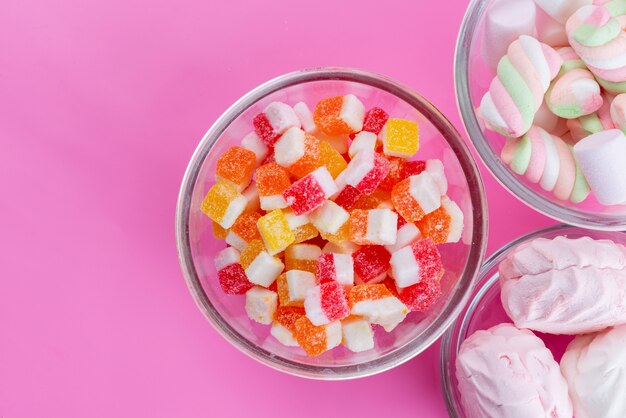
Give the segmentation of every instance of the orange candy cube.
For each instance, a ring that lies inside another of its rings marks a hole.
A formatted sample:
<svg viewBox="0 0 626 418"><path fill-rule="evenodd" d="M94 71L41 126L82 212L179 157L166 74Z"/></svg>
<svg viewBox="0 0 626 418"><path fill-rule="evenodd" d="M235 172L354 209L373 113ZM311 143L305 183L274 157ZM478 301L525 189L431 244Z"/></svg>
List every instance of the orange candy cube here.
<svg viewBox="0 0 626 418"><path fill-rule="evenodd" d="M251 151L239 146L233 146L220 156L216 165L216 181L224 180L229 182L235 186L239 191L243 190L250 182L256 165L256 155Z"/></svg>

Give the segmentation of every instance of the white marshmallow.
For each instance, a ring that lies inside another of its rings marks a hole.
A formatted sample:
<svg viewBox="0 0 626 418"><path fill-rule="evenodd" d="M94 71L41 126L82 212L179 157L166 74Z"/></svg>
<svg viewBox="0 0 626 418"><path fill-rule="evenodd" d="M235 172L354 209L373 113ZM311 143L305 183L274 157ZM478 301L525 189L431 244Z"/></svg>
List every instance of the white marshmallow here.
<svg viewBox="0 0 626 418"><path fill-rule="evenodd" d="M228 266L240 262L240 253L236 249L231 247L227 247L216 254L214 261L216 271L219 271Z"/></svg>
<svg viewBox="0 0 626 418"><path fill-rule="evenodd" d="M290 128L276 141L274 151L276 163L284 167L289 167L295 163L303 157L305 153L305 132L298 127Z"/></svg>
<svg viewBox="0 0 626 418"><path fill-rule="evenodd" d="M481 52L486 63L491 69L495 70L499 61L506 53L508 46L521 35L533 35L535 28L535 6L532 0L498 0L490 3L485 13L485 29Z"/></svg>
<svg viewBox="0 0 626 418"><path fill-rule="evenodd" d="M248 244L248 243L231 230L232 231L228 231L228 233L225 239L225 242L229 245L235 248L240 251L242 251Z"/></svg>
<svg viewBox="0 0 626 418"><path fill-rule="evenodd" d="M554 47L567 46L569 43L564 24L560 23L543 11L542 9L538 8L536 12L536 22L537 38L539 41Z"/></svg>
<svg viewBox="0 0 626 418"><path fill-rule="evenodd" d="M612 205L626 203L626 165L624 161L626 154L626 137L623 132L617 129L610 129L588 136L573 146L574 153L582 171L598 201L605 205Z"/></svg>
<svg viewBox="0 0 626 418"><path fill-rule="evenodd" d="M345 286L349 286L354 285L354 272L353 259L351 255L349 254L334 253L333 258L335 270L335 280L339 283Z"/></svg>
<svg viewBox="0 0 626 418"><path fill-rule="evenodd" d="M230 202L219 224L225 229L230 229L238 217L242 214L248 204L247 199L243 195L239 195Z"/></svg>
<svg viewBox="0 0 626 418"><path fill-rule="evenodd" d="M259 208L259 194L255 182L253 182L241 193L246 199L247 203L246 208L247 211L257 211Z"/></svg>
<svg viewBox="0 0 626 418"><path fill-rule="evenodd" d="M326 200L322 206L310 214L308 215L311 222L320 232L334 234L338 231L349 218L349 213L341 207L331 200Z"/></svg>
<svg viewBox="0 0 626 418"><path fill-rule="evenodd" d="M297 115L289 105L281 102L272 102L267 106L263 112L276 134L282 134L290 128L300 126L300 121Z"/></svg>
<svg viewBox="0 0 626 418"><path fill-rule="evenodd" d="M393 296L389 296L381 299L361 301L358 302L352 307L351 314L363 316L367 321L374 324L378 324L382 326L389 326L401 322L406 316L408 312L408 308L397 298Z"/></svg>
<svg viewBox="0 0 626 418"><path fill-rule="evenodd" d="M569 18L579 9L584 6L593 4L593 0L535 0L536 5L555 20L561 24L565 24Z"/></svg>
<svg viewBox="0 0 626 418"><path fill-rule="evenodd" d="M415 224L411 223L405 223L402 227L398 229L397 234L396 243L392 245L386 245L385 248L391 253L393 253L417 240L417 239L421 237L421 233Z"/></svg>
<svg viewBox="0 0 626 418"><path fill-rule="evenodd" d="M276 209L280 209L288 207L288 204L283 195L279 194L278 195L266 196L260 196L259 199L261 209L268 212Z"/></svg>
<svg viewBox="0 0 626 418"><path fill-rule="evenodd" d="M415 257L411 246L407 246L391 254L390 264L392 271L392 276L394 279L398 288L404 288L415 284L419 282L420 265Z"/></svg>
<svg viewBox="0 0 626 418"><path fill-rule="evenodd" d="M268 154L269 150L267 146L259 137L255 132L251 132L242 139L241 145L242 147L251 151L255 154L256 158L256 162L257 166L261 164Z"/></svg>
<svg viewBox="0 0 626 418"><path fill-rule="evenodd" d="M348 153L351 159L359 152L363 150L368 150L374 152L376 147L377 139L377 135L373 133L365 131L363 131L356 134L350 145Z"/></svg>
<svg viewBox="0 0 626 418"><path fill-rule="evenodd" d="M274 322L271 327L270 334L275 338L282 344L286 346L299 346L291 331L281 324L277 322Z"/></svg>
<svg viewBox="0 0 626 418"><path fill-rule="evenodd" d="M429 214L439 208L441 204L441 197L439 189L432 176L428 172L424 171L418 175L410 176L410 194L421 207L425 214Z"/></svg>
<svg viewBox="0 0 626 418"><path fill-rule="evenodd" d="M344 96L343 97L342 106L340 112L340 117L353 131L357 132L362 130L363 123L365 112L364 104L353 94L349 94Z"/></svg>
<svg viewBox="0 0 626 418"><path fill-rule="evenodd" d="M397 225L398 217L397 213L389 209L374 209L368 211L367 223L366 240L378 245L391 245L395 244L397 235Z"/></svg>
<svg viewBox="0 0 626 418"><path fill-rule="evenodd" d="M328 198L337 192L338 190L337 186L330 173L326 167L322 166L310 173L316 181L323 191L326 198Z"/></svg>
<svg viewBox="0 0 626 418"><path fill-rule="evenodd" d="M374 348L374 333L371 325L363 319L359 318L348 318L342 321L341 320L342 330L342 342L345 347L354 352L359 352L368 350Z"/></svg>
<svg viewBox="0 0 626 418"><path fill-rule="evenodd" d="M308 133L312 133L316 130L316 126L314 122L312 113L308 107L304 102L299 102L293 106L293 109L300 121L303 130Z"/></svg>
<svg viewBox="0 0 626 418"><path fill-rule="evenodd" d="M431 176L438 187L441 195L446 195L448 187L447 179L445 173L445 169L443 164L440 160L436 159L427 160L426 165L426 170Z"/></svg>
<svg viewBox="0 0 626 418"><path fill-rule="evenodd" d="M311 323L317 326L324 325L330 323L330 321L322 308L321 297L321 290L320 286L315 286L307 290L305 299L304 300L304 306L306 314Z"/></svg>
<svg viewBox="0 0 626 418"><path fill-rule="evenodd" d="M257 256L248 267L245 271L247 277L250 282L265 287L269 287L281 273L283 270L284 266L280 259L273 257L263 250Z"/></svg>
<svg viewBox="0 0 626 418"><path fill-rule="evenodd" d="M246 292L246 296L245 309L247 314L250 319L262 324L268 325L272 323L274 314L277 308L278 300L277 293L259 286L254 286Z"/></svg>
<svg viewBox="0 0 626 418"><path fill-rule="evenodd" d="M296 270L290 270L285 273L287 283L289 300L293 302L297 302L304 301L308 290L316 286L316 279L314 274L306 271Z"/></svg>

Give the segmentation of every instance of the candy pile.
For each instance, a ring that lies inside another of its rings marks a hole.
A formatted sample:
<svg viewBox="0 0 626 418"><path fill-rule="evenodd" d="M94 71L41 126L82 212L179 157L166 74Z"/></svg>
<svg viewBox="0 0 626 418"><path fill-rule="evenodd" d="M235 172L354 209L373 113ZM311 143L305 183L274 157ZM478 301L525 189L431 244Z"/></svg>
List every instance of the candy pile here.
<svg viewBox="0 0 626 418"><path fill-rule="evenodd" d="M508 137L500 158L516 173L524 176L532 183L536 183L559 199L580 203L592 192L600 205L626 204L626 134L626 31L626 4L621 0L495 0L487 10L482 54L485 62L497 73L477 110L487 128Z"/></svg>
<svg viewBox="0 0 626 418"><path fill-rule="evenodd" d="M245 296L245 309L251 320L271 326L271 335L284 345L301 347L310 356L318 355L341 344L355 352L373 349L375 324L389 332L405 319L409 311L426 311L441 295L440 279L444 273L438 245L459 241L463 227L463 212L447 195L447 182L441 160L410 161L419 149L418 125L414 121L389 117L385 110L375 107L367 110L356 96L350 94L321 100L312 113L303 101L292 107L280 102L271 103L253 119L254 131L244 137L240 145L232 146L219 157L216 168L216 183L210 188L200 208L213 222L214 235L229 245L214 257L218 279L224 293Z"/></svg>
<svg viewBox="0 0 626 418"><path fill-rule="evenodd" d="M553 239L540 238L523 244L513 250L499 266L501 305L514 324L500 324L488 330L479 330L462 343L456 362L456 372L462 404L468 417L573 417L626 417L626 361L626 306L623 299L626 294L626 247L607 240L595 240L588 237L573 239L560 236ZM569 345L559 364L541 339L533 331L551 334L578 335Z"/></svg>

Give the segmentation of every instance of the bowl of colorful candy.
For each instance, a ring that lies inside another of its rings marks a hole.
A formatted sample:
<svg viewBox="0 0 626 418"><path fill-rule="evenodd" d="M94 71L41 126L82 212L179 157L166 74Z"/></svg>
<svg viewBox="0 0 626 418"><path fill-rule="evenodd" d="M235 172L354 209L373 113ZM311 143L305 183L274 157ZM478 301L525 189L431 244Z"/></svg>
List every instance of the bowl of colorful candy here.
<svg viewBox="0 0 626 418"><path fill-rule="evenodd" d="M465 127L480 157L498 181L515 196L536 210L565 223L599 230L626 230L626 224L626 140L626 64L622 58L626 51L626 32L622 29L626 11L618 1L566 0L472 0L469 6L459 33L455 63L455 83L457 100Z"/></svg>
<svg viewBox="0 0 626 418"><path fill-rule="evenodd" d="M530 233L511 242L492 255L483 266L470 302L442 338L441 367L442 385L450 417L553 417L558 418L585 417L626 417L626 403L623 395L626 384L626 309L623 302L626 291L626 234L622 232L589 230L563 225L556 225Z"/></svg>
<svg viewBox="0 0 626 418"><path fill-rule="evenodd" d="M411 89L382 76L354 69L322 68L293 72L263 84L240 99L217 120L198 145L185 174L179 195L176 217L177 246L183 275L197 306L216 330L239 350L268 366L294 375L320 379L346 379L371 375L391 368L419 354L443 333L467 300L484 255L487 223L484 190L476 165L457 131L439 111Z"/></svg>

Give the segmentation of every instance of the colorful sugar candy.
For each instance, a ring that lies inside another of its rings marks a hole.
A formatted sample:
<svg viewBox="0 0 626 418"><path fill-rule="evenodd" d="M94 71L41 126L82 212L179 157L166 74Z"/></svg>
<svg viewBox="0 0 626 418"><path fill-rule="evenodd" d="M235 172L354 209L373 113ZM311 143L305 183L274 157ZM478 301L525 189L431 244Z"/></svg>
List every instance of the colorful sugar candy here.
<svg viewBox="0 0 626 418"><path fill-rule="evenodd" d="M258 191L261 209L268 211L285 208L288 204L282 194L291 184L287 171L275 162L271 162L263 165L256 170L256 176L255 181Z"/></svg>
<svg viewBox="0 0 626 418"><path fill-rule="evenodd" d="M389 115L382 109L378 107L375 107L370 109L365 113L364 118L362 131L370 132L378 135L389 118Z"/></svg>
<svg viewBox="0 0 626 418"><path fill-rule="evenodd" d="M321 249L317 245L311 244L295 244L288 247L285 252L285 268L288 270L301 270L316 273L318 268L318 259L322 253Z"/></svg>
<svg viewBox="0 0 626 418"><path fill-rule="evenodd" d="M245 212L239 216L223 240L228 244L240 251L242 251L248 244L250 242L256 239L260 239L261 237L257 228L257 222L261 216L258 212Z"/></svg>
<svg viewBox="0 0 626 418"><path fill-rule="evenodd" d="M364 106L356 96L350 94L343 96L338 96L329 98L322 100L316 105L313 116L315 124L321 131L330 136L347 135L351 133L358 132L362 130L365 111Z"/></svg>
<svg viewBox="0 0 626 418"><path fill-rule="evenodd" d="M398 288L402 289L425 280L433 280L437 278L443 268L440 255L436 246L431 239L428 238L417 241L408 246L394 252L391 256L390 263L392 271L392 275Z"/></svg>
<svg viewBox="0 0 626 418"><path fill-rule="evenodd" d="M295 241L295 237L283 213L279 208L259 218L257 222L257 228L270 255L274 255L285 250L290 245Z"/></svg>
<svg viewBox="0 0 626 418"><path fill-rule="evenodd" d="M351 210L363 194L359 190L354 187L350 185L346 185L339 193L334 200L336 204L337 204L346 210Z"/></svg>
<svg viewBox="0 0 626 418"><path fill-rule="evenodd" d="M319 234L318 230L310 223L310 218L306 215L296 215L293 211L289 210L285 210L284 213L286 219L289 227L294 235L294 245L314 238L318 236Z"/></svg>
<svg viewBox="0 0 626 418"><path fill-rule="evenodd" d="M392 245L396 243L398 217L397 213L389 209L383 209L361 210L358 209L351 212L350 217L350 239L355 243L359 245Z"/></svg>
<svg viewBox="0 0 626 418"><path fill-rule="evenodd" d="M253 152L239 146L233 146L220 156L216 165L216 180L229 182L240 191L246 188L250 182L256 165L256 157Z"/></svg>
<svg viewBox="0 0 626 418"><path fill-rule="evenodd" d="M319 142L320 153L320 157L319 162L320 166L325 166L333 178L334 179L348 166L346 161L336 148L332 146L329 142L323 140Z"/></svg>
<svg viewBox="0 0 626 418"><path fill-rule="evenodd" d="M342 344L352 352L361 352L374 348L374 331L370 323L361 317L354 316L350 316L341 321L342 331Z"/></svg>
<svg viewBox="0 0 626 418"><path fill-rule="evenodd" d="M446 196L441 198L441 206L436 210L424 216L421 220L417 222L417 226L422 235L426 238L430 238L435 244L454 243L460 240L463 229L463 213L456 203L451 200Z"/></svg>
<svg viewBox="0 0 626 418"><path fill-rule="evenodd" d="M390 118L384 126L380 134L381 139L383 143L383 151L385 155L403 158L410 158L419 150L419 143L418 126L416 122L404 119Z"/></svg>
<svg viewBox="0 0 626 418"><path fill-rule="evenodd" d="M301 126L304 131L313 135L317 129L313 119L313 115L306 103L302 102L297 102L293 107L293 109L300 121Z"/></svg>
<svg viewBox="0 0 626 418"><path fill-rule="evenodd" d="M256 166L258 166L265 160L269 153L269 149L265 142L263 142L259 136L255 132L251 132L242 138L241 146L246 149L254 153L255 155Z"/></svg>
<svg viewBox="0 0 626 418"><path fill-rule="evenodd" d="M352 254L356 276L361 283L376 283L382 281L386 276L387 271L390 266L389 262L391 257L384 247L380 246L363 246Z"/></svg>
<svg viewBox="0 0 626 418"><path fill-rule="evenodd" d="M201 211L214 221L218 223L223 228L227 229L231 227L239 216L245 209L247 205L247 201L234 186L226 182L221 181L212 186L201 205Z"/></svg>
<svg viewBox="0 0 626 418"><path fill-rule="evenodd" d="M315 325L324 325L344 318L348 316L350 311L348 305L346 292L343 286L337 281L331 281L322 283L307 290L304 305L307 318Z"/></svg>
<svg viewBox="0 0 626 418"><path fill-rule="evenodd" d="M310 272L299 270L289 270L285 273L281 274L277 280L277 291L279 296L280 304L283 306L303 306L304 301L308 290L316 286L317 282L314 274Z"/></svg>
<svg viewBox="0 0 626 418"><path fill-rule="evenodd" d="M342 337L341 323L337 321L320 326L315 326L306 316L302 316L294 322L295 337L298 344L309 356L316 356L337 346L341 343Z"/></svg>
<svg viewBox="0 0 626 418"><path fill-rule="evenodd" d="M249 318L259 323L267 325L271 324L278 305L278 296L275 292L259 286L254 286L246 292L246 298L245 309Z"/></svg>
<svg viewBox="0 0 626 418"><path fill-rule="evenodd" d="M398 290L397 298L412 311L423 312L427 310L441 297L442 293L440 282L440 277L443 273L443 270L436 279L430 280L424 280L412 285Z"/></svg>
<svg viewBox="0 0 626 418"><path fill-rule="evenodd" d="M371 323L380 325L387 329L392 329L405 318L408 312L408 308L396 297L390 292L384 284L364 284L352 287L348 293L348 298L351 314L361 316Z"/></svg>
<svg viewBox="0 0 626 418"><path fill-rule="evenodd" d="M266 251L263 243L259 240L254 240L241 252L240 261L244 269L249 281L260 286L269 287L281 273L283 270L284 266L280 259L272 256Z"/></svg>
<svg viewBox="0 0 626 418"><path fill-rule="evenodd" d="M320 141L310 134L308 134L298 127L292 127L285 132L275 143L274 148L275 161L291 173L297 177L302 177L314 170L319 166L320 154Z"/></svg>
<svg viewBox="0 0 626 418"><path fill-rule="evenodd" d="M319 255L316 268L316 278L321 284L329 281L335 281L344 286L350 286L354 284L354 268L352 256L349 254L335 253L332 252L328 253L324 253Z"/></svg>
<svg viewBox="0 0 626 418"><path fill-rule="evenodd" d="M240 263L240 254L235 248L229 247L220 251L216 254L214 262L216 270L218 273L218 280L223 291L228 294L239 295L246 293L253 285L253 284L249 282L243 269Z"/></svg>
<svg viewBox="0 0 626 418"><path fill-rule="evenodd" d="M256 133L266 145L273 146L278 137L290 128L295 127L300 127L300 121L297 115L289 105L281 102L272 102L265 108L263 112L259 114L254 118L253 123Z"/></svg>
<svg viewBox="0 0 626 418"><path fill-rule="evenodd" d="M413 222L418 221L428 214L439 208L441 201L441 197L439 188L432 177L428 172L422 172L421 174L412 176L395 185L392 191L392 201L395 209L406 221Z"/></svg>
<svg viewBox="0 0 626 418"><path fill-rule="evenodd" d="M357 134L356 134L350 145L348 153L351 159L359 152L363 150L367 150L371 152L375 152L378 139L376 134L371 132L363 131Z"/></svg>
<svg viewBox="0 0 626 418"><path fill-rule="evenodd" d="M298 346L298 342L296 340L294 335L295 329L295 322L304 315L304 309L300 307L284 306L278 306L274 316L274 320L270 332L270 334L282 344L286 346Z"/></svg>
<svg viewBox="0 0 626 418"><path fill-rule="evenodd" d="M321 207L327 199L337 191L337 187L326 167L320 167L289 186L283 193L284 198L295 214L300 215L309 213Z"/></svg>
<svg viewBox="0 0 626 418"><path fill-rule="evenodd" d="M396 236L397 236L395 244L385 245L385 247L389 253L393 253L402 248L412 243L418 239L422 236L420 229L414 224L409 222L405 222L401 223L402 218L399 218L397 232ZM438 211L432 212L434 213ZM462 216L461 219L462 222Z"/></svg>
<svg viewBox="0 0 626 418"><path fill-rule="evenodd" d="M350 216L349 213L332 201L328 200L323 202L322 206L309 215L309 218L311 222L317 229L320 233L327 234L336 234L340 229L348 220Z"/></svg>
<svg viewBox="0 0 626 418"><path fill-rule="evenodd" d="M385 158L378 154L369 150L362 150L349 162L347 168L336 178L337 186L342 189L348 185L352 186L358 190L363 194L371 194L377 188L387 175L389 170L389 163Z"/></svg>

